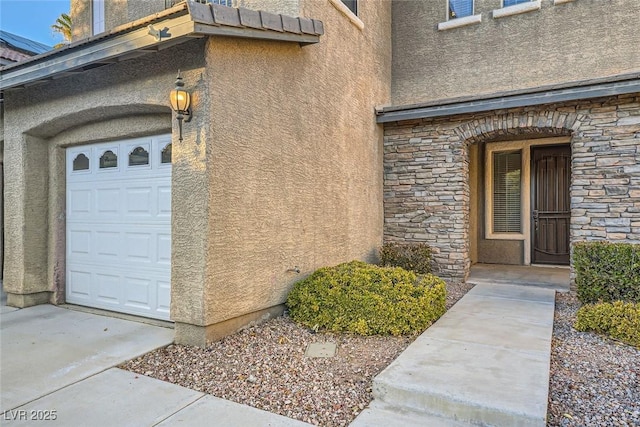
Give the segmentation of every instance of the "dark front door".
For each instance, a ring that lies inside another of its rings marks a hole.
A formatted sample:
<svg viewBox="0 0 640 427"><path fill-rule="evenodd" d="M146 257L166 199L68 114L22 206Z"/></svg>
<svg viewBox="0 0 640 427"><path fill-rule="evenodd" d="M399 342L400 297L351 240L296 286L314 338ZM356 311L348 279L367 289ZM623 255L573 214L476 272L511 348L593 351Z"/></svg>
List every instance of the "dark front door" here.
<svg viewBox="0 0 640 427"><path fill-rule="evenodd" d="M569 264L569 242L570 200L569 193L571 170L571 154L569 146L548 146L544 147L532 147L532 185L532 262L542 264Z"/></svg>

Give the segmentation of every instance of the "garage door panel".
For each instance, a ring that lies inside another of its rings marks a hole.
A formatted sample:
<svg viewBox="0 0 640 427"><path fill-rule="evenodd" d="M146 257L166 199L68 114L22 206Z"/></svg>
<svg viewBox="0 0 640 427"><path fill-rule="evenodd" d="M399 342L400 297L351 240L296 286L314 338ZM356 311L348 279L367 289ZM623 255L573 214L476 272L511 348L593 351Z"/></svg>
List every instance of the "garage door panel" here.
<svg viewBox="0 0 640 427"><path fill-rule="evenodd" d="M68 215L78 216L84 214L91 214L91 199L92 191L89 189L71 189L68 193Z"/></svg>
<svg viewBox="0 0 640 427"><path fill-rule="evenodd" d="M125 260L135 262L147 262L149 263L154 261L151 244L152 240L152 233L132 232L127 232L125 235Z"/></svg>
<svg viewBox="0 0 640 427"><path fill-rule="evenodd" d="M169 233L165 234L159 234L156 236L157 260L158 263L169 266L171 262L171 237Z"/></svg>
<svg viewBox="0 0 640 427"><path fill-rule="evenodd" d="M100 216L118 216L120 212L120 188L114 187L116 188L99 188L95 189L96 209L96 214Z"/></svg>
<svg viewBox="0 0 640 427"><path fill-rule="evenodd" d="M157 296L157 311L164 313L168 316L170 309L170 295L171 291L170 286L170 282L163 280L157 280L157 287L158 291Z"/></svg>
<svg viewBox="0 0 640 427"><path fill-rule="evenodd" d="M161 151L171 142L170 136L161 136L75 147L67 150L67 302L161 319L169 319L171 259L171 163L162 163ZM78 170L73 171L74 159Z"/></svg>
<svg viewBox="0 0 640 427"><path fill-rule="evenodd" d="M158 186L157 191L158 208L157 212L159 217L170 217L171 213L171 190L170 186Z"/></svg>
<svg viewBox="0 0 640 427"><path fill-rule="evenodd" d="M92 280L90 271L87 271L78 266L77 267L71 266L67 275L67 301L71 300L79 302L85 302L90 300L90 285Z"/></svg>
<svg viewBox="0 0 640 427"><path fill-rule="evenodd" d="M72 229L69 233L69 237L67 242L69 253L73 255L83 257L87 257L91 255L91 231L88 229Z"/></svg>
<svg viewBox="0 0 640 427"><path fill-rule="evenodd" d="M98 273L95 274L96 292L96 299L102 303L117 306L121 304L122 295L121 294L121 289L122 289L120 276L116 274Z"/></svg>
<svg viewBox="0 0 640 427"><path fill-rule="evenodd" d="M125 305L138 309L149 310L156 304L151 303L155 300L155 291L156 287L155 281L147 278L124 276L125 286L124 285L125 294Z"/></svg>
<svg viewBox="0 0 640 427"><path fill-rule="evenodd" d="M104 257L111 260L116 260L119 258L121 243L121 233L117 231L97 231L94 233L95 237L95 247L96 249L95 256L99 259ZM105 262L109 262L106 259Z"/></svg>
<svg viewBox="0 0 640 427"><path fill-rule="evenodd" d="M138 217L141 216L153 217L153 205L152 194L153 190L151 186L141 187L125 188L126 198L126 215L130 216L134 215Z"/></svg>

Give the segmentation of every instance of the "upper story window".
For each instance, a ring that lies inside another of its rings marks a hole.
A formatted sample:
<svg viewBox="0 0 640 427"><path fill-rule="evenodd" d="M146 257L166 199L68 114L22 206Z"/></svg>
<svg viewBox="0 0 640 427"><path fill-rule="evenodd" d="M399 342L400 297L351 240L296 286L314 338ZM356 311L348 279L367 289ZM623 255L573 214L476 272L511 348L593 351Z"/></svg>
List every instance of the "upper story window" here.
<svg viewBox="0 0 640 427"><path fill-rule="evenodd" d="M494 10L492 14L493 18L501 18L520 14L535 11L540 10L541 6L541 0L503 0L502 4L502 8Z"/></svg>
<svg viewBox="0 0 640 427"><path fill-rule="evenodd" d="M348 9L356 15L358 15L358 10L357 6L358 1L356 0L342 0L342 1Z"/></svg>
<svg viewBox="0 0 640 427"><path fill-rule="evenodd" d="M330 3L341 13L355 25L358 29L363 30L364 28L364 24L362 20L358 17L359 11L360 13L359 6L360 5L358 0L329 0L329 4Z"/></svg>
<svg viewBox="0 0 640 427"><path fill-rule="evenodd" d="M474 4L473 0L449 0L448 9L448 19L452 19L461 18L473 15Z"/></svg>
<svg viewBox="0 0 640 427"><path fill-rule="evenodd" d="M503 7L506 7L522 3L525 3L530 1L532 0L503 0Z"/></svg>
<svg viewBox="0 0 640 427"><path fill-rule="evenodd" d="M105 0L92 0L92 34L95 35L101 33L105 31Z"/></svg>

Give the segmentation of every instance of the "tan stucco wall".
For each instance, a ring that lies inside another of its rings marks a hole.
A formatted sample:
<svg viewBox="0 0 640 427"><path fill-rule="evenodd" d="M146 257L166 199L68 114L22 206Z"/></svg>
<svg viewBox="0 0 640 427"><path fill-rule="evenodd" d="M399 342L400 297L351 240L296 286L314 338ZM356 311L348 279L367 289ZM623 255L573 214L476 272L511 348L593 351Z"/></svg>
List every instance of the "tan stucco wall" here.
<svg viewBox="0 0 640 427"><path fill-rule="evenodd" d="M105 32L115 27L164 11L167 4L165 0L106 0L105 5ZM92 0L70 0L70 14L73 23L72 30L73 41L78 40L92 36ZM250 9L267 11L273 13L278 13L296 17L300 15L300 6L301 0L234 0L232 3L234 7L242 7Z"/></svg>
<svg viewBox="0 0 640 427"><path fill-rule="evenodd" d="M194 41L147 57L99 68L32 88L5 92L5 144L6 250L4 288L9 293L8 304L24 306L47 301L63 302L65 285L65 165L64 146L171 132L173 123L168 105L168 93L173 87L176 70L179 66L196 89L203 65L202 54L205 41ZM180 184L182 174L195 175L191 168L174 168L174 176ZM178 192L190 192L179 185L174 185ZM204 252L188 255L204 258ZM200 125L195 118L193 123L196 127ZM180 147L176 147L174 153L180 153ZM155 70L150 76L149 69Z"/></svg>
<svg viewBox="0 0 640 427"><path fill-rule="evenodd" d="M393 102L396 106L454 97L484 94L599 77L638 70L640 66L640 33L637 29L640 12L640 2L624 0L582 0L556 5L550 0L542 0L540 10L498 19L492 17L491 11L500 7L502 0L476 0L475 13L483 15L481 23L443 31L437 31L437 23L445 21L447 0L398 0L393 2Z"/></svg>
<svg viewBox="0 0 640 427"><path fill-rule="evenodd" d="M359 14L366 27L362 31L328 2L311 1L305 3L301 15L323 20L326 32L319 44L302 47L295 44L214 38L207 43L207 63L204 80L211 95L210 123L200 131L207 142L206 164L210 171L207 201L211 208L208 226L206 289L201 298L186 288L174 287L174 294L186 292L194 298L172 297L172 314L179 336L184 324L194 322L192 304L204 303L204 327L282 304L293 283L319 267L356 259L373 260L382 239L382 127L376 124L373 107L389 100L390 56L390 3L385 1L364 3ZM220 332L213 326L198 333L188 326L190 342L215 338ZM177 227L189 227L181 218L174 218ZM300 274L290 271L300 267Z"/></svg>
<svg viewBox="0 0 640 427"><path fill-rule="evenodd" d="M127 2L127 8L128 12L127 19L123 22L116 25L118 25L137 20L144 17L163 11L166 7L165 0L155 0L133 1L121 0Z"/></svg>
<svg viewBox="0 0 640 427"><path fill-rule="evenodd" d="M280 311L292 283L319 267L358 258L373 260L382 241L382 126L375 123L374 106L390 102L390 2L365 2L359 14L366 27L362 30L328 2L310 1L301 9L301 15L323 20L326 32L318 44L303 47L289 43L214 38L193 41L134 60L102 67L22 91L10 91L5 94L6 126L8 216L7 252L11 254L5 284L14 305L64 301L64 209L65 203L64 146L173 131L172 218L172 319L176 321L176 341L202 345L223 333L231 332L251 321ZM182 69L186 88L193 92L193 121L184 124L184 142L177 142L177 126L169 113L167 98L178 68Z"/></svg>
<svg viewBox="0 0 640 427"><path fill-rule="evenodd" d="M92 25L91 4L91 0L71 0L70 5L70 16L72 20L72 41L76 41L91 36Z"/></svg>
<svg viewBox="0 0 640 427"><path fill-rule="evenodd" d="M107 0L105 3L105 32L113 28L151 15L165 10L165 0ZM70 15L72 19L72 33L74 41L92 36L92 0L70 0Z"/></svg>
<svg viewBox="0 0 640 427"><path fill-rule="evenodd" d="M233 7L242 7L250 9L267 11L273 13L277 13L295 17L300 16L305 16L315 18L315 16L301 14L300 10L301 4L304 0L233 0ZM319 1L324 3L324 0Z"/></svg>

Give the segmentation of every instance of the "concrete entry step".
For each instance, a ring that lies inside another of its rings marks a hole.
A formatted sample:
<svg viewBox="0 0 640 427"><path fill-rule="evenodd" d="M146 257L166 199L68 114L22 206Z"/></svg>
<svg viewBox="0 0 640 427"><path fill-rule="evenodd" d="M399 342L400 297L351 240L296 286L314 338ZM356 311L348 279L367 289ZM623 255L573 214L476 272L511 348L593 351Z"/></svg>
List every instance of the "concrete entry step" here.
<svg viewBox="0 0 640 427"><path fill-rule="evenodd" d="M350 425L350 427L390 427L394 426L411 427L471 427L472 424L460 422L453 420L410 410L405 408L392 407L381 404L377 404L374 402L357 417Z"/></svg>
<svg viewBox="0 0 640 427"><path fill-rule="evenodd" d="M402 411L446 418L450 421L497 426L542 426L546 425L551 340L553 323L555 291L516 285L477 285L438 321L405 350L392 364L374 379L373 392L375 398L373 407L380 405Z"/></svg>
<svg viewBox="0 0 640 427"><path fill-rule="evenodd" d="M474 284L503 284L532 286L551 289L561 292L568 292L570 288L570 271L568 267L558 266L524 266L492 264L474 264L471 269L467 282Z"/></svg>

